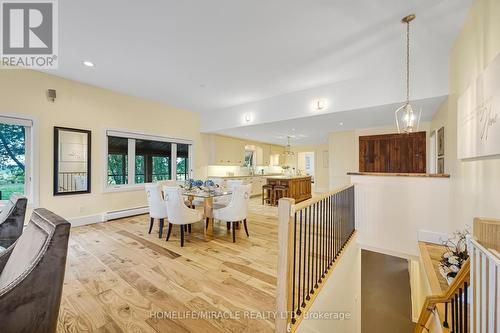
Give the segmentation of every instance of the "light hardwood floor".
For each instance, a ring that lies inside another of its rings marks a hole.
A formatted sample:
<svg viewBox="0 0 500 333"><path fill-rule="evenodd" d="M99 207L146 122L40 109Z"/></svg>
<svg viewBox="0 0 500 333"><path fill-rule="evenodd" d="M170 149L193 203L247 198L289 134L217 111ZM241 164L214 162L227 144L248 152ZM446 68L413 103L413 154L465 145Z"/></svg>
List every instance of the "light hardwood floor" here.
<svg viewBox="0 0 500 333"><path fill-rule="evenodd" d="M180 248L178 227L174 227L170 240L165 242L166 228L163 239L158 239L158 222L152 233L148 235L149 217L144 215L71 229L66 274L58 326L58 332L255 332L274 332L274 318L265 314L275 309L277 250L277 226L276 209L272 207L262 208L254 199L248 222L250 237L246 237L243 227L237 231L237 240L234 244L225 223L215 223L213 239L205 239L202 223L193 224L192 233L187 235L185 247ZM206 315L211 311L219 318L207 319L168 319L166 315ZM258 318L249 318L250 312ZM239 319L224 316L239 316Z"/></svg>

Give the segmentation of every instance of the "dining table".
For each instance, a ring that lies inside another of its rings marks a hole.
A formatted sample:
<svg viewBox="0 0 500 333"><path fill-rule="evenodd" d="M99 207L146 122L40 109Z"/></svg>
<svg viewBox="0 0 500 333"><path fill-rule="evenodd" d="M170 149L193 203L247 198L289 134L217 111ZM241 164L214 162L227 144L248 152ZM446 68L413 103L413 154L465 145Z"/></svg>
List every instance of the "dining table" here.
<svg viewBox="0 0 500 333"><path fill-rule="evenodd" d="M206 220L205 234L210 236L213 235L214 220L213 216L213 212L214 208L218 208L216 203L214 203L214 199L220 197L232 195L232 191L220 188L212 190L196 189L184 190L183 195L187 197L188 204L193 206L193 202L196 198L203 199L204 216ZM224 207L220 204L220 208Z"/></svg>

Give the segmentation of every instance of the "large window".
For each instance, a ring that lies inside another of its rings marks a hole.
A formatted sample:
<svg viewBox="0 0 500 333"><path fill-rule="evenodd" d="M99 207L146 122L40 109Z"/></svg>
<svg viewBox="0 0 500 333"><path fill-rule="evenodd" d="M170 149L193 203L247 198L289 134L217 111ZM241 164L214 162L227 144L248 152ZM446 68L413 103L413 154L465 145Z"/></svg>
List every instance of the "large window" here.
<svg viewBox="0 0 500 333"><path fill-rule="evenodd" d="M177 176L176 179L179 180L186 180L190 178L189 175L189 145L185 144L177 144L177 151L176 158L177 156L176 167L176 172Z"/></svg>
<svg viewBox="0 0 500 333"><path fill-rule="evenodd" d="M108 131L107 136L108 148L107 183L108 187L149 183L169 179L184 180L190 178L191 169L190 164L191 143L182 142L170 139L137 134Z"/></svg>
<svg viewBox="0 0 500 333"><path fill-rule="evenodd" d="M30 197L31 187L31 171L32 167L30 162L31 142L30 143L32 124L31 120L20 119L0 116L0 200L8 200L13 193L20 193Z"/></svg>

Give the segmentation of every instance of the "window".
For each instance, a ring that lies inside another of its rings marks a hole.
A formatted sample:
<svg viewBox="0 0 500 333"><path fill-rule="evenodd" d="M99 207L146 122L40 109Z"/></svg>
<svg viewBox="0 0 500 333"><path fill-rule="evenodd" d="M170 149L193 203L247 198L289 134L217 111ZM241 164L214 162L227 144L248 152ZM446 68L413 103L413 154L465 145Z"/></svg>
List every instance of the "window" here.
<svg viewBox="0 0 500 333"><path fill-rule="evenodd" d="M139 134L110 131L107 131L107 138L108 144L107 187L119 187L123 185L131 185L155 182L163 180L168 180L172 179L183 180L190 178L190 162L189 160L192 144L178 140Z"/></svg>
<svg viewBox="0 0 500 333"><path fill-rule="evenodd" d="M7 117L0 116L0 200L8 200L13 193L20 193L25 195L31 199L31 181L32 177L31 172L32 168L31 163L31 139L32 121L30 120Z"/></svg>
<svg viewBox="0 0 500 333"><path fill-rule="evenodd" d="M252 150L245 150L245 160L244 165L247 167L253 167L254 165L254 151Z"/></svg>
<svg viewBox="0 0 500 333"><path fill-rule="evenodd" d="M189 145L185 144L177 144L177 151L176 168L177 180L186 180L190 178L189 175Z"/></svg>
<svg viewBox="0 0 500 333"><path fill-rule="evenodd" d="M108 136L108 173L107 177L108 181L108 184L116 185L127 184L128 182L128 139L119 137L114 137Z"/></svg>
<svg viewBox="0 0 500 333"><path fill-rule="evenodd" d="M171 148L172 144L168 142L145 140L135 140L135 162L136 166L135 183L148 183L163 180L171 179L171 167L170 163L171 153Z"/></svg>

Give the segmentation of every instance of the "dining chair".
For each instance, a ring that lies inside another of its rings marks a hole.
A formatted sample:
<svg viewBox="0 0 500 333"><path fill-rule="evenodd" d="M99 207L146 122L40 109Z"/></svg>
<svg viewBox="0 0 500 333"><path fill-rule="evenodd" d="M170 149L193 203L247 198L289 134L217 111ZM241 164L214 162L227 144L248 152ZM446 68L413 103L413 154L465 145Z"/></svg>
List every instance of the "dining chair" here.
<svg viewBox="0 0 500 333"><path fill-rule="evenodd" d="M246 185L241 185L233 187L233 193L230 200L229 204L225 207L218 209L214 209L214 218L217 219L222 220L227 222L230 227L232 223L232 232L233 242L235 242L235 237L236 227L239 222L243 222L245 230L247 237L249 236L247 224L247 219L249 203L251 192L251 183Z"/></svg>
<svg viewBox="0 0 500 333"><path fill-rule="evenodd" d="M168 241L171 235L172 225L179 225L181 234L181 247L184 247L184 238L185 226L202 221L203 217L203 212L188 208L183 200L182 189L178 187L164 187L163 190L164 198L167 208L169 225L166 240Z"/></svg>
<svg viewBox="0 0 500 333"><path fill-rule="evenodd" d="M238 186L243 185L243 180L237 179L230 179L226 180L226 187L229 191L233 192L234 188ZM228 196L218 197L220 198L215 198L214 202L219 205L226 206L228 205L231 200L232 195L226 195Z"/></svg>
<svg viewBox="0 0 500 333"><path fill-rule="evenodd" d="M145 189L147 197L148 202L150 219L149 234L151 233L155 219L159 219L159 238L162 238L162 235L164 223L164 219L168 218L167 207L162 197L160 185L156 183L150 184L145 184Z"/></svg>

